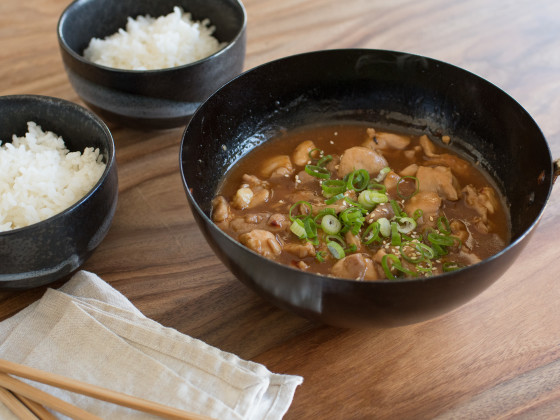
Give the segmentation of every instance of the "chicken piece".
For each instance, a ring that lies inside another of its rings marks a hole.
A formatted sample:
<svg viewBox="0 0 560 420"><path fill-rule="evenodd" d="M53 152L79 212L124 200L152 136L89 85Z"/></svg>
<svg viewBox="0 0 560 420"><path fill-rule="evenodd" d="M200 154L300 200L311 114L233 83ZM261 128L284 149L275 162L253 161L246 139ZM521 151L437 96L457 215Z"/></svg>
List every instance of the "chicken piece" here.
<svg viewBox="0 0 560 420"><path fill-rule="evenodd" d="M419 208L422 212L422 216L416 222L421 225L426 224L430 225L434 224L440 209L442 203L442 199L436 192L426 191L420 191L406 202L405 207L405 212L412 216Z"/></svg>
<svg viewBox="0 0 560 420"><path fill-rule="evenodd" d="M307 242L304 244L289 243L284 246L284 250L300 258L304 258L310 256L315 256L315 248L311 242Z"/></svg>
<svg viewBox="0 0 560 420"><path fill-rule="evenodd" d="M293 172L293 168L291 160L288 155L279 155L271 158L267 160L262 164L261 168L260 173L263 178L272 178L278 176L290 176Z"/></svg>
<svg viewBox="0 0 560 420"><path fill-rule="evenodd" d="M488 219L488 214L494 214L499 205L499 203L494 190L489 187L484 187L477 191L475 187L471 185L467 185L462 191L465 197L466 204L475 210L481 216L481 220L485 223Z"/></svg>
<svg viewBox="0 0 560 420"><path fill-rule="evenodd" d="M310 160L310 152L317 148L312 140L308 140L301 143L297 146L292 154L292 161L294 165L301 166L305 166Z"/></svg>
<svg viewBox="0 0 560 420"><path fill-rule="evenodd" d="M245 174L242 176L242 180L244 185L253 188L251 189L262 188L269 188L269 183L261 179L254 175Z"/></svg>
<svg viewBox="0 0 560 420"><path fill-rule="evenodd" d="M419 166L416 176L419 183L419 191L428 192L437 192L442 198L454 201L459 200L458 187L458 183L452 173L450 168L442 166L431 167Z"/></svg>
<svg viewBox="0 0 560 420"><path fill-rule="evenodd" d="M472 250L472 238L464 222L459 220L455 219L449 223L452 235L460 239L462 244L468 248Z"/></svg>
<svg viewBox="0 0 560 420"><path fill-rule="evenodd" d="M415 176L418 170L419 166L416 164L412 164L401 170L400 174L402 177L407 176Z"/></svg>
<svg viewBox="0 0 560 420"><path fill-rule="evenodd" d="M436 148L432 141L429 139L427 135L422 135L419 140L420 146L421 146L424 153L427 157L433 157L437 156L436 152Z"/></svg>
<svg viewBox="0 0 560 420"><path fill-rule="evenodd" d="M345 240L348 245L355 245L357 249L357 250L361 250L362 244L360 237L358 235L354 235L351 231L349 231L345 233Z"/></svg>
<svg viewBox="0 0 560 420"><path fill-rule="evenodd" d="M240 243L252 250L267 258L272 258L279 255L282 251L282 245L276 236L272 233L268 231L260 229L255 229L250 232L240 235L239 238Z"/></svg>
<svg viewBox="0 0 560 420"><path fill-rule="evenodd" d="M394 150L402 150L409 146L411 140L409 137L392 133L384 132L376 132L376 130L372 128L368 128L366 131L368 138L363 145L366 147L374 149L387 150L393 149Z"/></svg>
<svg viewBox="0 0 560 420"><path fill-rule="evenodd" d="M254 196L253 191L248 187L243 187L238 189L232 200L232 206L238 209L243 210L249 207Z"/></svg>
<svg viewBox="0 0 560 420"><path fill-rule="evenodd" d="M446 166L453 169L454 172L458 174L467 174L470 167L470 164L466 161L454 155L449 154L445 153L441 154L437 154L435 146L431 140L424 134L419 140L425 155L427 156L430 163L434 165L441 165Z"/></svg>
<svg viewBox="0 0 560 420"><path fill-rule="evenodd" d="M388 163L386 159L375 151L369 148L360 146L356 146L345 150L340 160L338 167L338 176L342 178L351 172L358 169L365 169L373 176L378 174L382 169L388 166Z"/></svg>
<svg viewBox="0 0 560 420"><path fill-rule="evenodd" d="M271 194L269 190L265 189L261 189L256 192L255 191L252 199L248 207L249 208L253 208L261 204L268 202L269 199Z"/></svg>
<svg viewBox="0 0 560 420"><path fill-rule="evenodd" d="M238 217L233 218L230 223L230 227L234 232L239 233L244 233L249 232L255 229L257 225L263 222L265 218L265 214L253 213L249 213L244 216Z"/></svg>
<svg viewBox="0 0 560 420"><path fill-rule="evenodd" d="M386 218L390 221L394 216L394 210L391 204L387 202L388 203L383 203L379 204L370 212L366 218L368 222L372 222L377 220L381 218Z"/></svg>
<svg viewBox="0 0 560 420"><path fill-rule="evenodd" d="M287 216L283 214L277 213L275 213L270 216L267 222L267 225L272 229L276 231L279 231L287 229L291 224L291 223Z"/></svg>
<svg viewBox="0 0 560 420"><path fill-rule="evenodd" d="M388 172L383 181L383 183L387 190L388 191L395 189L401 178L396 172L392 171Z"/></svg>
<svg viewBox="0 0 560 420"><path fill-rule="evenodd" d="M217 223L225 222L230 219L232 215L230 206L226 199L222 196L218 196L213 199L212 204L213 208L212 215L212 220Z"/></svg>
<svg viewBox="0 0 560 420"><path fill-rule="evenodd" d="M363 254L356 253L358 254L352 254L343 258L335 263L331 270L331 274L337 277L358 280L374 280L378 279L378 274L375 268L372 260Z"/></svg>

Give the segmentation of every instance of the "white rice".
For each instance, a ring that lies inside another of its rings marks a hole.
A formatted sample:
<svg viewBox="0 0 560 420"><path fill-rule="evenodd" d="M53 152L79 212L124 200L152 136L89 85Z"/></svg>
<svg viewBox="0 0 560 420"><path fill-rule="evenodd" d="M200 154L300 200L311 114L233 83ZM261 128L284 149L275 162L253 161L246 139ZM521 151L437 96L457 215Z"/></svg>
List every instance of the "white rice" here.
<svg viewBox="0 0 560 420"><path fill-rule="evenodd" d="M99 180L105 169L99 149L85 148L84 152L70 152L66 147L63 139L52 132L43 132L42 128L33 122L28 122L28 131L24 137L13 136L11 143L0 144L0 232L20 228L41 221L61 212L82 198Z"/></svg>
<svg viewBox="0 0 560 420"><path fill-rule="evenodd" d="M216 27L211 26L208 19L201 21L191 21L191 13L184 13L180 7L174 7L173 12L166 16L161 16L156 19L148 15L135 18L128 17L125 31L122 27L118 32L103 39L91 38L89 45L84 51L84 57L92 62L109 67L130 70L149 70L169 68L194 62L209 56L221 49L227 43L220 43L212 35Z"/></svg>

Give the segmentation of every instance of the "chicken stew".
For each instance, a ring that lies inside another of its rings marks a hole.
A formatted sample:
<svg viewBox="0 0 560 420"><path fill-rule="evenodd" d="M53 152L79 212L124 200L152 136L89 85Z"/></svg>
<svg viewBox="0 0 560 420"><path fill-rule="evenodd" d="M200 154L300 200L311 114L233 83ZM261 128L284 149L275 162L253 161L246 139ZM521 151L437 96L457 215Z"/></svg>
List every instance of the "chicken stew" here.
<svg viewBox="0 0 560 420"><path fill-rule="evenodd" d="M305 127L288 132L254 149L228 171L213 202L212 220L226 233L262 256L299 269L324 275L365 281L429 276L456 270L489 257L503 249L509 241L509 217L504 201L489 176L476 165L452 152L448 146L452 139L446 136L434 141L426 135L412 135L398 131L380 130L357 123L337 124Z"/></svg>

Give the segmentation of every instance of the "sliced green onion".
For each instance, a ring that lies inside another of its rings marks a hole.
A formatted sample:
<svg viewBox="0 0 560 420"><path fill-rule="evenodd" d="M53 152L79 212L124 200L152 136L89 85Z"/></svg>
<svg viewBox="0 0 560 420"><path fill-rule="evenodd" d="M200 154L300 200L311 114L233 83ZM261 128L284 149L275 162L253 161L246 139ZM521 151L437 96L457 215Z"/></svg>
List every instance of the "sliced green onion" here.
<svg viewBox="0 0 560 420"><path fill-rule="evenodd" d="M355 244L351 244L346 248L346 252L351 253L356 251L357 249L357 245Z"/></svg>
<svg viewBox="0 0 560 420"><path fill-rule="evenodd" d="M402 239L400 234L398 231L398 226L397 222L391 222L391 245L393 246L397 246L401 245Z"/></svg>
<svg viewBox="0 0 560 420"><path fill-rule="evenodd" d="M331 175L327 168L315 165L306 165L305 167L305 171L310 175L320 179L329 179Z"/></svg>
<svg viewBox="0 0 560 420"><path fill-rule="evenodd" d="M304 222L300 219L294 219L292 225L291 223L290 229L298 238L303 239L307 237Z"/></svg>
<svg viewBox="0 0 560 420"><path fill-rule="evenodd" d="M371 190L365 190L361 191L358 197L358 203L364 207L369 210L373 209L377 204L388 202L389 200L386 194L377 191Z"/></svg>
<svg viewBox="0 0 560 420"><path fill-rule="evenodd" d="M341 223L336 216L328 214L323 216L321 223L321 227L325 233L330 234L337 234L341 229L342 225Z"/></svg>
<svg viewBox="0 0 560 420"><path fill-rule="evenodd" d="M303 219L306 236L308 238L316 238L317 236L317 226L316 224L311 217L306 217L308 218ZM302 219L297 219L300 220Z"/></svg>
<svg viewBox="0 0 560 420"><path fill-rule="evenodd" d="M290 207L289 212L289 217L291 221L294 221L295 219L304 218L311 214L312 214L312 204L307 201L302 200L295 203ZM303 213L299 215L292 215L292 213L298 206L302 205L306 206L309 209L308 213Z"/></svg>
<svg viewBox="0 0 560 420"><path fill-rule="evenodd" d="M319 152L319 156L322 156L324 152L321 149L317 148L312 148L308 153L308 155L310 159L314 159L313 155L315 151L316 152Z"/></svg>
<svg viewBox="0 0 560 420"><path fill-rule="evenodd" d="M371 182L368 186L368 190L370 190L377 191L381 193L386 193L387 189L386 189L385 185L373 182Z"/></svg>
<svg viewBox="0 0 560 420"><path fill-rule="evenodd" d="M363 233L361 237L362 243L366 244L367 245L371 244L374 242L381 242L382 240L380 236L379 237L380 231L380 225L378 221L375 221L367 227Z"/></svg>
<svg viewBox="0 0 560 420"><path fill-rule="evenodd" d="M343 248L337 242L331 241L327 243L327 247L330 252L333 256L333 257L337 259L341 259L345 257L345 253Z"/></svg>
<svg viewBox="0 0 560 420"><path fill-rule="evenodd" d="M415 244L416 249L426 258L431 260L435 258L436 257L436 253L435 252L432 248L425 244L421 242Z"/></svg>
<svg viewBox="0 0 560 420"><path fill-rule="evenodd" d="M441 215L437 220L437 229L442 233L446 235L450 235L451 234L451 230L449 222L445 215Z"/></svg>
<svg viewBox="0 0 560 420"><path fill-rule="evenodd" d="M413 176L402 176L397 183L396 190L400 198L405 199L405 200L410 198L417 194L419 191L419 182L417 178ZM400 191L400 186L402 182L406 182L407 179L412 179L415 183L415 189L411 194L407 196L403 195Z"/></svg>
<svg viewBox="0 0 560 420"><path fill-rule="evenodd" d="M416 276L416 273L402 266L400 259L396 255L392 254L387 254L382 257L381 262L382 268L388 279L396 279L392 272L391 268L398 270L410 276ZM389 258L391 261L391 267L389 267L388 262Z"/></svg>
<svg viewBox="0 0 560 420"><path fill-rule="evenodd" d="M380 218L376 221L379 223L381 236L388 237L391 235L391 226L390 221L386 218Z"/></svg>
<svg viewBox="0 0 560 420"><path fill-rule="evenodd" d="M413 219L416 220L417 220L423 216L423 210L419 208L417 209L416 209L413 215Z"/></svg>
<svg viewBox="0 0 560 420"><path fill-rule="evenodd" d="M417 270L424 273L433 273L433 265L431 260L426 260L421 263L416 265L416 270Z"/></svg>
<svg viewBox="0 0 560 420"><path fill-rule="evenodd" d="M407 243L406 245L401 246L400 253L403 258L404 259L409 262L413 264L417 264L423 261L425 261L425 256L416 248L415 244L411 243ZM417 258L413 255L409 255L406 251L407 247L408 248L413 250L413 254L417 255Z"/></svg>
<svg viewBox="0 0 560 420"><path fill-rule="evenodd" d="M352 172L347 175L347 189L351 189L357 191L361 191L367 188L370 178L369 173L364 169L360 169Z"/></svg>
<svg viewBox="0 0 560 420"><path fill-rule="evenodd" d="M327 155L320 158L316 165L320 167L324 167L328 162L332 161L333 158L332 155Z"/></svg>
<svg viewBox="0 0 560 420"><path fill-rule="evenodd" d="M336 213L335 209L331 208L326 208L322 210L315 216L314 221L317 225L320 225L321 223L322 217L324 217L326 215L332 215L336 217Z"/></svg>
<svg viewBox="0 0 560 420"><path fill-rule="evenodd" d="M449 236L445 235L442 235L435 232L430 232L427 236L428 240L433 244L435 245L446 246L452 246L455 242L453 238Z"/></svg>
<svg viewBox="0 0 560 420"><path fill-rule="evenodd" d="M442 270L445 272L450 272L458 270L462 268L464 268L464 266L456 262L444 262L442 265Z"/></svg>
<svg viewBox="0 0 560 420"><path fill-rule="evenodd" d="M373 179L377 182L381 182L385 179L386 175L392 170L388 167L386 167L382 169L381 170L377 176L377 177Z"/></svg>
<svg viewBox="0 0 560 420"><path fill-rule="evenodd" d="M321 263L324 262L324 251L317 251L315 255L317 261Z"/></svg>
<svg viewBox="0 0 560 420"><path fill-rule="evenodd" d="M397 218L404 216L402 215L406 216L407 215L403 212L402 211L398 203L394 200L390 200L390 203L392 207L394 213Z"/></svg>
<svg viewBox="0 0 560 420"><path fill-rule="evenodd" d="M336 180L328 179L321 182L321 187L323 191L323 195L327 198L329 198L338 194L344 193L346 190L346 183L342 180Z"/></svg>
<svg viewBox="0 0 560 420"><path fill-rule="evenodd" d="M409 217L402 217L398 220L397 227L397 228L400 233L404 233L406 234L411 232L416 228L417 224L415 220Z"/></svg>
<svg viewBox="0 0 560 420"><path fill-rule="evenodd" d="M328 205L333 204L338 201L345 198L344 194L342 193L340 193L326 200L325 203L326 204Z"/></svg>

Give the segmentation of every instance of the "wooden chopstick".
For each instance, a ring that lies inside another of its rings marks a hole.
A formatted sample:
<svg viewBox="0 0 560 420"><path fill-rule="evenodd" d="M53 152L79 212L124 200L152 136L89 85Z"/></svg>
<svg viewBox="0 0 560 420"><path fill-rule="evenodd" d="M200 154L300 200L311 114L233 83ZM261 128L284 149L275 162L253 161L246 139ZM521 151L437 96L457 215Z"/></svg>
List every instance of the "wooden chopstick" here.
<svg viewBox="0 0 560 420"><path fill-rule="evenodd" d="M28 409L34 413L40 420L57 420L57 417L55 416L44 407L40 404L36 402L21 395L16 395L21 402L26 405Z"/></svg>
<svg viewBox="0 0 560 420"><path fill-rule="evenodd" d="M122 393L59 375L5 360L0 359L0 372L6 373L63 389L122 406L130 408L169 419L184 420L212 420L210 417L186 411ZM15 392L40 403L64 414L66 414L46 402L39 401L32 395L13 390ZM7 381L3 377L0 385L10 389L7 385L2 385ZM6 376L10 379L16 379L0 373L0 376ZM34 391L43 392L30 386ZM49 397L56 398L46 393ZM25 385L25 383L17 381Z"/></svg>
<svg viewBox="0 0 560 420"><path fill-rule="evenodd" d="M15 415L21 420L38 420L38 418L24 403L8 390L4 388L0 388L0 401Z"/></svg>
<svg viewBox="0 0 560 420"><path fill-rule="evenodd" d="M22 395L43 405L51 408L76 420L102 420L101 418L90 413L82 409L32 386L8 375L0 372L0 386L1 386L19 395Z"/></svg>

